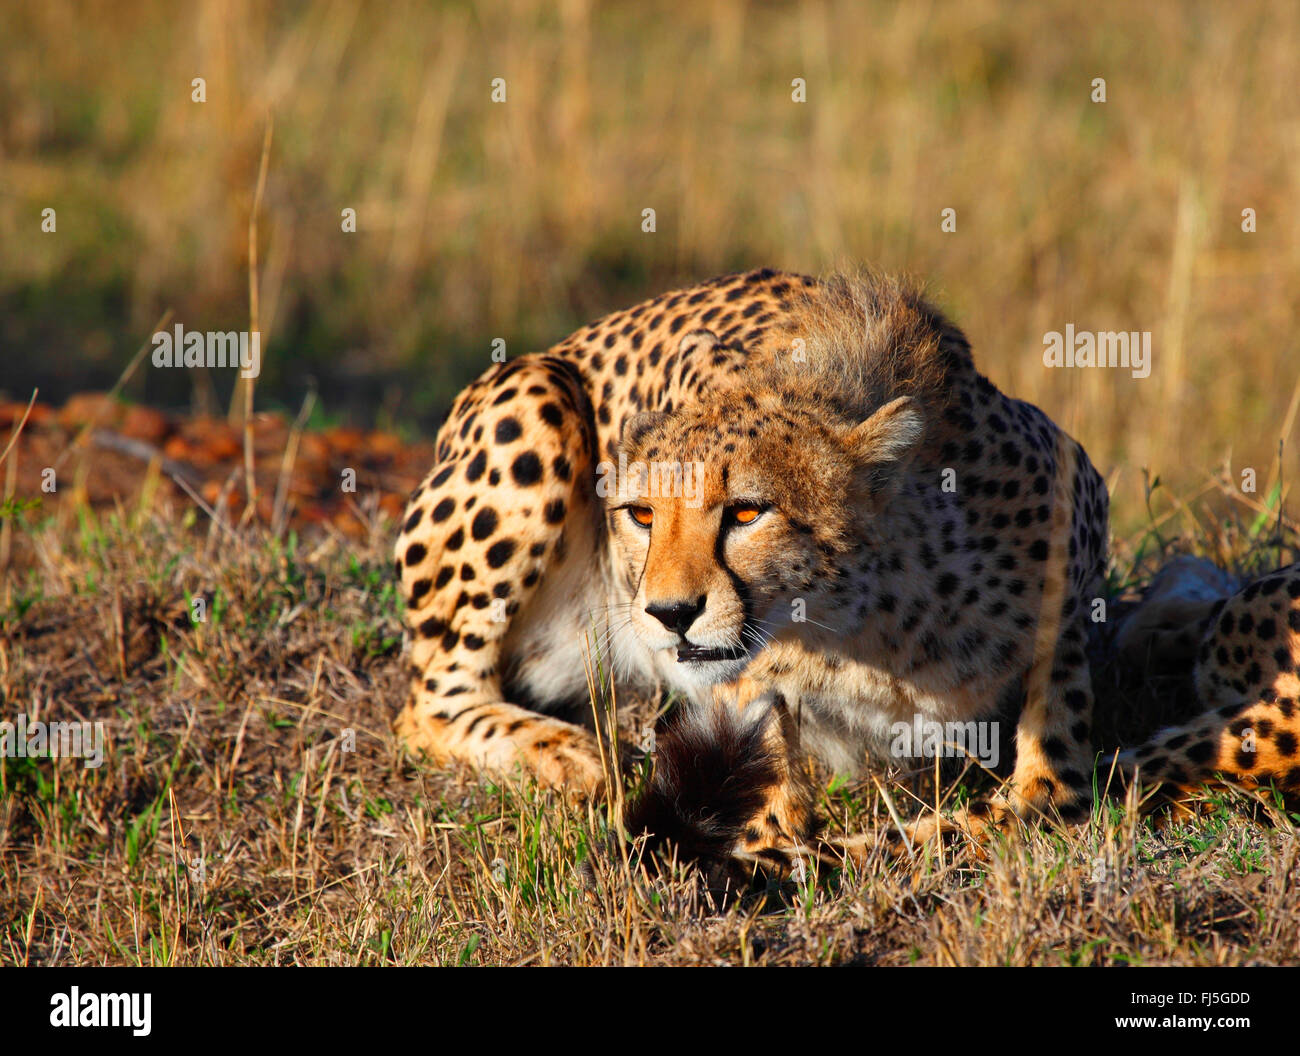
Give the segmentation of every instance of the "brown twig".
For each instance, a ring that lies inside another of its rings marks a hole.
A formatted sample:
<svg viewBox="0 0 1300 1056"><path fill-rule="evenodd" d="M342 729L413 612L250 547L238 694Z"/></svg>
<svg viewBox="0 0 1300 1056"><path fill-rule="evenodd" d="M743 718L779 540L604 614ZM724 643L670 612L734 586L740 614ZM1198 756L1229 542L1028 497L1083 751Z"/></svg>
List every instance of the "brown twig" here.
<svg viewBox="0 0 1300 1056"><path fill-rule="evenodd" d="M310 390L305 398L291 429L282 460L279 478L277 485L272 517L272 534L277 537L283 530L286 513L287 493L302 434L315 403L316 395L314 390Z"/></svg>
<svg viewBox="0 0 1300 1056"><path fill-rule="evenodd" d="M9 441L4 451L0 456L0 464L4 463L10 453L29 417L40 389L34 389L32 396L26 409L22 417L13 430Z"/></svg>
<svg viewBox="0 0 1300 1056"><path fill-rule="evenodd" d="M248 224L249 264L250 344L255 333L259 335L260 315L258 272L257 221L265 188L274 121L268 114L254 198ZM255 516L257 495L254 467L253 424L253 400L256 378L251 376L241 377L243 397L244 466L246 491L246 505L241 521L246 524Z"/></svg>

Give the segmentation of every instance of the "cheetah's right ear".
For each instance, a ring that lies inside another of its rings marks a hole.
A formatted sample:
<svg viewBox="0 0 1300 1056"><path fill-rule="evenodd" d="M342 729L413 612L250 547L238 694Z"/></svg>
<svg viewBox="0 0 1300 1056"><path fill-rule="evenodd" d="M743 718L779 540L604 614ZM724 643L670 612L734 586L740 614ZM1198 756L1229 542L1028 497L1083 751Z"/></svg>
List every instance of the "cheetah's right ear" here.
<svg viewBox="0 0 1300 1056"><path fill-rule="evenodd" d="M849 432L846 442L851 454L857 459L867 492L878 495L890 490L914 449L924 436L925 421L912 397L903 396L885 404Z"/></svg>
<svg viewBox="0 0 1300 1056"><path fill-rule="evenodd" d="M643 435L670 416L664 412L642 412L629 417L623 425L620 438L620 447L625 449L630 445L638 441Z"/></svg>

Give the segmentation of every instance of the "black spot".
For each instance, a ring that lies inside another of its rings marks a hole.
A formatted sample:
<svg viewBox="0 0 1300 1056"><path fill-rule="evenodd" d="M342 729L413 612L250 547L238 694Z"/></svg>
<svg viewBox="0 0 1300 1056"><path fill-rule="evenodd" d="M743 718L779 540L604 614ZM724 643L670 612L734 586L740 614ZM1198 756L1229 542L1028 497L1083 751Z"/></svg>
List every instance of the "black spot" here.
<svg viewBox="0 0 1300 1056"><path fill-rule="evenodd" d="M486 555L488 563L491 568L499 568L507 562L516 550L516 541L509 539L503 539L492 545L488 550Z"/></svg>
<svg viewBox="0 0 1300 1056"><path fill-rule="evenodd" d="M545 506L544 515L547 522L551 524L558 524L564 521L566 513L566 506L563 499L557 499L550 502Z"/></svg>
<svg viewBox="0 0 1300 1056"><path fill-rule="evenodd" d="M419 524L425 512L423 506L412 512L405 523L404 528L405 533L409 533L415 529Z"/></svg>
<svg viewBox="0 0 1300 1056"><path fill-rule="evenodd" d="M474 540L480 541L489 537L497 528L499 521L498 517L494 509L490 507L484 507L475 516L471 526L471 533Z"/></svg>
<svg viewBox="0 0 1300 1056"><path fill-rule="evenodd" d="M407 549L405 555L405 560L407 567L412 567L422 562L427 555L427 549L423 544L417 543L413 543Z"/></svg>
<svg viewBox="0 0 1300 1056"><path fill-rule="evenodd" d="M434 585L436 589L440 589L446 585L451 579L454 573L454 569L450 566L443 566L439 571L434 581Z"/></svg>
<svg viewBox="0 0 1300 1056"><path fill-rule="evenodd" d="M472 483L477 481L482 476L486 466L486 453L480 450L466 467L466 480Z"/></svg>
<svg viewBox="0 0 1300 1056"><path fill-rule="evenodd" d="M432 514L432 518L435 523L445 521L455 509L455 503L453 499L449 498L445 498L434 507Z"/></svg>
<svg viewBox="0 0 1300 1056"><path fill-rule="evenodd" d="M556 404L548 401L539 407L539 414L545 423L555 428L559 428L562 424L563 420L563 414Z"/></svg>
<svg viewBox="0 0 1300 1056"><path fill-rule="evenodd" d="M498 422L494 434L496 442L500 444L508 444L517 439L522 433L521 427L516 419L512 417L505 417Z"/></svg>
<svg viewBox="0 0 1300 1056"><path fill-rule="evenodd" d="M511 474L517 485L524 486L530 486L535 485L541 480L543 471L541 461L535 453L530 451L521 454L515 458L511 466Z"/></svg>

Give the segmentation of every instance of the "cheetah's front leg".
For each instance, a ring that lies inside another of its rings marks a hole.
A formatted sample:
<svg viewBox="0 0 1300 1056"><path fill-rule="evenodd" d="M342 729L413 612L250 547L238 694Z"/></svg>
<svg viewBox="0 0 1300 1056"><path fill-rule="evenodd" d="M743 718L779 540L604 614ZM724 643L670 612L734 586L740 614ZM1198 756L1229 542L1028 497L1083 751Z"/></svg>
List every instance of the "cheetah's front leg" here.
<svg viewBox="0 0 1300 1056"><path fill-rule="evenodd" d="M954 818L955 824L980 838L993 829L1007 830L1016 819L1028 822L1077 822L1086 818L1091 801L1093 695L1086 646L1087 599L1100 587L1101 561L1091 561L1075 532L1077 473L1081 448L1063 436L1058 445L1058 475L1031 663L1025 679L1026 694L1015 737L1016 758L1012 777L988 803L974 805ZM912 838L922 842L952 825L932 816L911 829Z"/></svg>
<svg viewBox="0 0 1300 1056"><path fill-rule="evenodd" d="M1075 822L1085 818L1091 799L1091 777L1093 766L1091 735L1093 699L1089 667L1084 648L1085 639L1084 618L1082 612L1066 628L1047 657L1035 663L1028 676L1026 702L1016 730L1016 764L1010 781L993 804L1024 819Z"/></svg>
<svg viewBox="0 0 1300 1056"><path fill-rule="evenodd" d="M411 641L412 686L395 728L408 747L441 763L457 760L496 774L507 774L521 765L545 783L595 795L603 789L604 775L597 740L585 729L505 700L502 684L508 664L530 699L552 700L557 688L543 680L550 657L526 629L565 617L562 612L535 612L548 577L590 580L589 572L575 577L567 563L590 562L600 522L594 499L593 440L585 394L573 369L558 357L526 357L492 369L460 395L438 437L438 462L410 500L396 552ZM562 598L563 604L578 606L582 598ZM512 639L516 655L506 653Z"/></svg>
<svg viewBox="0 0 1300 1056"><path fill-rule="evenodd" d="M1016 759L1012 776L989 801L974 802L947 819L931 814L906 828L906 838L919 847L943 834L962 832L982 842L994 833L1009 833L1018 820L1031 824L1062 822L1075 823L1086 819L1090 805L1093 762L1091 735L1093 700L1089 669L1084 648L1085 635L1082 612L1056 640L1054 648L1032 666L1027 678L1026 699L1015 734ZM898 850L903 841L890 837L891 849Z"/></svg>

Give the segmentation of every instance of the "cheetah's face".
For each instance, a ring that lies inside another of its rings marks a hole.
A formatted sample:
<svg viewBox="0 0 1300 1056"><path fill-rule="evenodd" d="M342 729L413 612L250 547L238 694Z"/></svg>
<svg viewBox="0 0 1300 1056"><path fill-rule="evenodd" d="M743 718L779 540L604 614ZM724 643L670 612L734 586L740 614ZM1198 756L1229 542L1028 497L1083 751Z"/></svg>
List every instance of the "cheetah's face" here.
<svg viewBox="0 0 1300 1056"><path fill-rule="evenodd" d="M770 420L751 404L732 397L673 415L641 415L628 423L619 464L602 464L610 474L603 489L615 566L631 596L630 622L639 638L653 651L672 651L682 683L699 686L733 680L769 641L787 636L839 632L829 594L845 576L846 556L871 534L863 522L880 515L895 470L921 435L920 416L901 399L856 426L839 426L792 412L776 395L767 397L780 414Z"/></svg>

